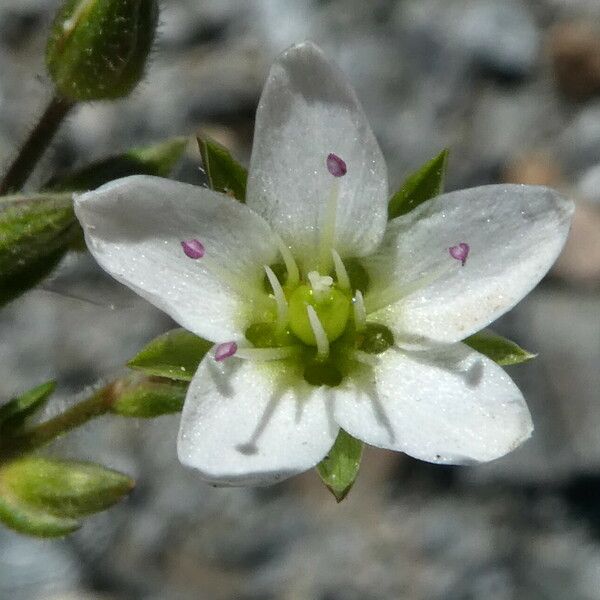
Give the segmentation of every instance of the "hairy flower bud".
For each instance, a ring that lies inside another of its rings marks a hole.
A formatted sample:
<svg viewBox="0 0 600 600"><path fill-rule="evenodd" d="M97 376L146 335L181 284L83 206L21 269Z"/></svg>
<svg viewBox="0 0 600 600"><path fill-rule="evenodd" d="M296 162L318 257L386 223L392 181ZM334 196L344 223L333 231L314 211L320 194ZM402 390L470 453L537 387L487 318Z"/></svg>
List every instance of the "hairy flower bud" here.
<svg viewBox="0 0 600 600"><path fill-rule="evenodd" d="M158 0L67 0L56 17L47 47L46 60L49 71L59 93L63 96L75 101L83 101L118 98L129 94L141 79L154 38L158 16Z"/></svg>

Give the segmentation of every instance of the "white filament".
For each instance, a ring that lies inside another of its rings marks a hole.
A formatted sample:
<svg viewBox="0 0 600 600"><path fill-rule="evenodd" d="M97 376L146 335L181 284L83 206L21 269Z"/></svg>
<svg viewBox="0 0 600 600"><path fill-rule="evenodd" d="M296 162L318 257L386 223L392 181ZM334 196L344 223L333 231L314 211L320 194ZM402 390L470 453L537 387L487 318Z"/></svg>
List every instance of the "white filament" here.
<svg viewBox="0 0 600 600"><path fill-rule="evenodd" d="M364 352L359 350L355 350L352 354L352 357L357 361L363 364L370 366L375 366L379 364L379 360L376 356Z"/></svg>
<svg viewBox="0 0 600 600"><path fill-rule="evenodd" d="M338 252L334 249L332 249L331 252L333 259L336 275L337 282L340 288L344 290L350 290L350 281L344 264Z"/></svg>
<svg viewBox="0 0 600 600"><path fill-rule="evenodd" d="M320 359L324 359L328 357L329 353L329 341L325 331L313 306L307 304L307 312L310 324L316 341L317 349L317 357Z"/></svg>
<svg viewBox="0 0 600 600"><path fill-rule="evenodd" d="M337 208L339 193L339 184L337 180L333 182L330 194L323 217L320 230L319 253L319 270L324 273L328 273L331 267L331 251L333 248L335 236Z"/></svg>
<svg viewBox="0 0 600 600"><path fill-rule="evenodd" d="M360 290L356 290L355 296L353 300L354 319L356 331L361 331L365 329L366 325L366 316L367 318L366 310L362 293Z"/></svg>
<svg viewBox="0 0 600 600"><path fill-rule="evenodd" d="M286 297L281 285L274 272L269 266L265 265L264 268L268 279L271 285L276 302L277 308L277 313L276 330L278 333L282 333L286 326L287 322L288 306Z"/></svg>
<svg viewBox="0 0 600 600"><path fill-rule="evenodd" d="M243 359L257 361L265 361L278 360L292 357L299 352L299 348L296 346L287 346L283 347L255 348L237 348L236 357Z"/></svg>
<svg viewBox="0 0 600 600"><path fill-rule="evenodd" d="M285 264L288 275L287 283L293 288L297 286L299 282L299 270L292 254L288 246L285 245L283 241L279 237L278 242L279 250Z"/></svg>

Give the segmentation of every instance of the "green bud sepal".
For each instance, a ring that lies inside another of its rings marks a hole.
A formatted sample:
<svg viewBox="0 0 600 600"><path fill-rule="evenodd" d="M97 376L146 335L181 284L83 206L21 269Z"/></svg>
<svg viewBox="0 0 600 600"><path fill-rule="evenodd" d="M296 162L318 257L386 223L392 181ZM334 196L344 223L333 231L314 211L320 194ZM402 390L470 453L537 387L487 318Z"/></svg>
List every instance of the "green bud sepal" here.
<svg viewBox="0 0 600 600"><path fill-rule="evenodd" d="M158 0L67 0L56 16L48 43L46 53L47 67L59 93L72 101L86 101L117 98L127 96L141 80L154 39L158 17Z"/></svg>

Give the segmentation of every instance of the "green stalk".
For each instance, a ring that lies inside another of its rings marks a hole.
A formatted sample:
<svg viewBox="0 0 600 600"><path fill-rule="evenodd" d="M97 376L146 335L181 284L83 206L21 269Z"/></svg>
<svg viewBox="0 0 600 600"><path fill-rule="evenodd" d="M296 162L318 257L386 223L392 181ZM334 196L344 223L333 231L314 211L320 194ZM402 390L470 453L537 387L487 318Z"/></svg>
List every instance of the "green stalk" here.
<svg viewBox="0 0 600 600"><path fill-rule="evenodd" d="M73 101L54 95L43 114L25 142L0 183L0 195L5 195L9 193L19 191L30 176L41 157L50 144L61 124L75 103Z"/></svg>
<svg viewBox="0 0 600 600"><path fill-rule="evenodd" d="M30 429L9 437L0 441L0 462L8 458L13 458L30 452L45 445L68 432L86 423L94 418L108 413L117 397L121 380L117 380L102 388L90 397L78 403L59 415Z"/></svg>

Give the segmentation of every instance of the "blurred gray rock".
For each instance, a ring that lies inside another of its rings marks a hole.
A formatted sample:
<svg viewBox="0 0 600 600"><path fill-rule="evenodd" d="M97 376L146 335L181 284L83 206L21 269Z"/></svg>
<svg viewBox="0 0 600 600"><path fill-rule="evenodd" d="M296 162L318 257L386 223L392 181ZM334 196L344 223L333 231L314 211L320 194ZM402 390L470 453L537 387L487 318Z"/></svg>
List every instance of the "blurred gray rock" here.
<svg viewBox="0 0 600 600"><path fill-rule="evenodd" d="M82 530L61 543L32 541L7 531L0 531L0 597L28 600L52 598L262 600L478 599L600 600L600 400L600 304L592 283L600 268L577 225L572 241L580 254L558 266L557 274L495 327L540 355L535 361L509 370L528 398L537 428L532 439L509 457L474 469L435 467L382 451L368 451L357 486L339 507L312 473L264 490L211 488L177 463L175 448L178 416L146 421L102 418L54 445L51 453L94 460L132 474L139 484L127 502L86 522ZM256 103L271 60L282 49L309 36L349 74L384 150L393 188L409 172L447 146L452 148L448 188L499 181L522 156L552 156L552 177L576 189L589 203L595 199L600 139L600 104L572 104L558 93L543 43L553 25L566 18L600 18L597 0L526 0L522 1L418 0L222 1L172 0L163 3L161 35L145 82L128 100L79 106L70 117L33 182L42 181L51 173L136 145L205 128L227 143L242 160L248 160ZM60 382L57 397L46 414L54 414L98 381L114 375L145 342L173 325L168 318L102 274L89 258L73 256L51 281L0 312L0 400L54 377ZM59 0L5 0L0 7L0 160L7 162L50 93L43 66L44 34ZM198 184L203 179L192 151L177 176ZM582 251L590 261L582 276Z"/></svg>

